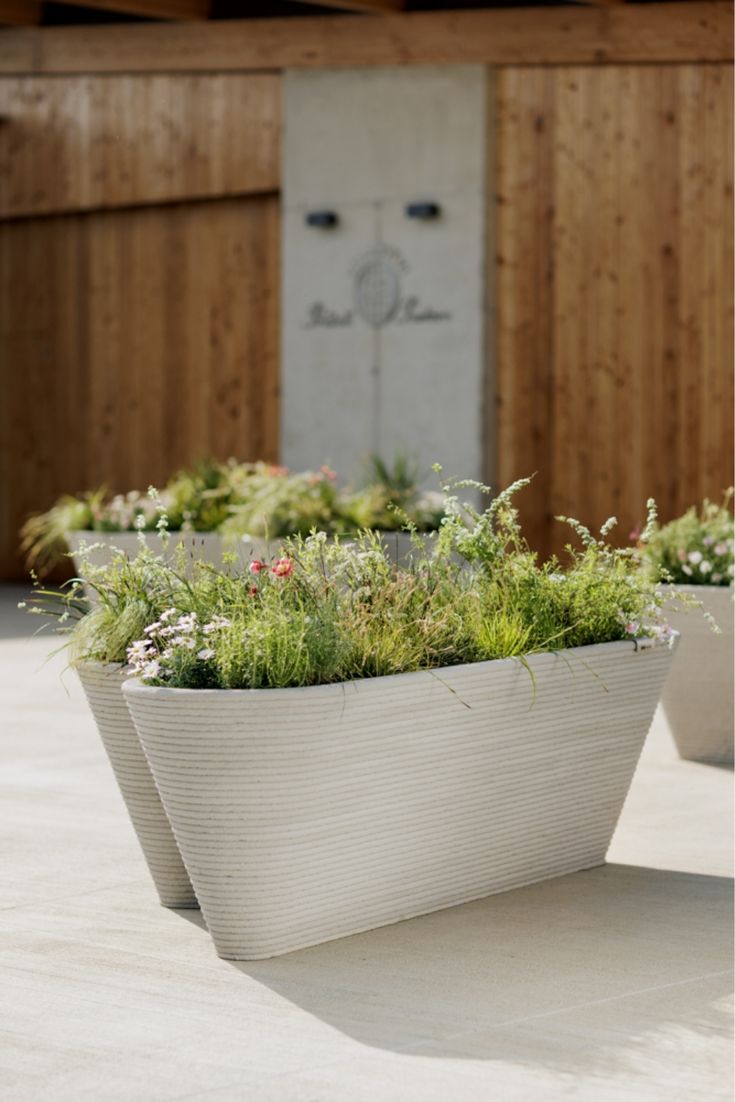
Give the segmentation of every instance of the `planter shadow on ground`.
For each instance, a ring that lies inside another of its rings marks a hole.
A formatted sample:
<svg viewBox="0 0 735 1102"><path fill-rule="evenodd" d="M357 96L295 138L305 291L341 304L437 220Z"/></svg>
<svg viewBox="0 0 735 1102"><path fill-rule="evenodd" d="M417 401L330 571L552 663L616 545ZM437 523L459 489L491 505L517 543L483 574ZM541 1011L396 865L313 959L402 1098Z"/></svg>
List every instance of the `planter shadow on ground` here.
<svg viewBox="0 0 735 1102"><path fill-rule="evenodd" d="M641 1037L662 1029L670 1044L729 1028L720 1002L730 988L732 928L731 880L623 865L608 865L266 961L231 962L231 966L348 1035L369 1046L418 1055L549 1065L566 1071L605 1070L640 1056ZM180 912L191 921L203 923L199 915Z"/></svg>

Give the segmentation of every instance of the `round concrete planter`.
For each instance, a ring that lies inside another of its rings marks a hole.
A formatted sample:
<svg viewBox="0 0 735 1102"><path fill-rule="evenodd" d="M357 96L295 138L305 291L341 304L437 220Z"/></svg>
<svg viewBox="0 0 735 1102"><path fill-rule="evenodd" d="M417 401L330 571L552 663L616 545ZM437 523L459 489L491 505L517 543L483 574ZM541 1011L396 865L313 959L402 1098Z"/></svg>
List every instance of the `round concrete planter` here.
<svg viewBox="0 0 735 1102"><path fill-rule="evenodd" d="M529 670L513 659L303 689L232 691L153 688L131 679L123 690L219 955L229 959L265 958L548 878L599 865L604 859L672 658L669 647L638 649L627 641L529 657Z"/></svg>
<svg viewBox="0 0 735 1102"><path fill-rule="evenodd" d="M128 675L119 664L86 663L79 664L77 671L113 770L162 904L174 908L190 908L199 906L183 863L151 773L121 691L122 684Z"/></svg>
<svg viewBox="0 0 735 1102"><path fill-rule="evenodd" d="M725 587L695 585L675 587L703 603L703 610L712 614L722 634L715 634L699 609L680 609L668 615L669 623L680 633L681 639L671 673L664 687L662 699L663 707L680 756L688 760L718 764L733 764L733 670L734 660L733 631L733 589Z"/></svg>

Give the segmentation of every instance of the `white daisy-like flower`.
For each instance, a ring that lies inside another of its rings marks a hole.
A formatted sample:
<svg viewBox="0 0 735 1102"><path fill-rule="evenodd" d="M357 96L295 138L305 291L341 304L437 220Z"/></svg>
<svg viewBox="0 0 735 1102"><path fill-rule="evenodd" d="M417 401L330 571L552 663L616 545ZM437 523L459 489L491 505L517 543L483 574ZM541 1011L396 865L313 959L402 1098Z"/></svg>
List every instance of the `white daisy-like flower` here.
<svg viewBox="0 0 735 1102"><path fill-rule="evenodd" d="M688 558L689 562L696 565L702 561L703 556L701 552L696 550L688 553Z"/></svg>
<svg viewBox="0 0 735 1102"><path fill-rule="evenodd" d="M711 572L713 566L707 560L703 560L699 565L700 572L704 574Z"/></svg>
<svg viewBox="0 0 735 1102"><path fill-rule="evenodd" d="M197 657L202 660L205 661L214 657L214 650L211 648L204 648L197 653Z"/></svg>
<svg viewBox="0 0 735 1102"><path fill-rule="evenodd" d="M142 668L141 673L144 678L153 678L157 677L160 671L160 664L158 660L153 660L146 663Z"/></svg>

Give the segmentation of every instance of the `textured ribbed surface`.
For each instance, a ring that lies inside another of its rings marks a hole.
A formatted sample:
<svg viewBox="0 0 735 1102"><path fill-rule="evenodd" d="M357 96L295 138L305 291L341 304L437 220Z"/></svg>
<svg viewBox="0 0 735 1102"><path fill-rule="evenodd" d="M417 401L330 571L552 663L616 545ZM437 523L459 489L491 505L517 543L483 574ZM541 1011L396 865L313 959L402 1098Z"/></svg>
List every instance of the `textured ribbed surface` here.
<svg viewBox="0 0 735 1102"><path fill-rule="evenodd" d="M219 955L232 959L254 959L271 956L603 862L673 654L665 646L636 651L632 641L531 657L535 684L520 662L509 660L305 689L245 691L200 691L147 688L134 680L124 684L125 694Z"/></svg>
<svg viewBox="0 0 735 1102"><path fill-rule="evenodd" d="M126 676L119 665L84 663L77 670L89 704L162 904L177 908L199 906L182 860L142 748L120 688Z"/></svg>
<svg viewBox="0 0 735 1102"><path fill-rule="evenodd" d="M242 564L247 565L254 557L268 561L279 553L280 544L278 540L267 541L263 539L241 540L235 543L225 542L218 532L198 533L177 533L171 534L168 544L168 551L171 555L182 542L193 560L198 559L212 564L221 569L223 565L223 554L227 551L237 551ZM80 571L81 559L77 552L82 543L91 546L101 543L85 557L95 566L105 565L110 559L110 546L124 551L129 557L136 557L140 546L137 534L133 532L105 533L90 531L77 531L67 534L76 573ZM415 557L415 550L409 533L403 531L395 532L386 532L379 533L389 559L399 564L405 564ZM147 532L146 543L154 553L162 553L161 538L155 533ZM424 535L429 549L436 537L435 532Z"/></svg>
<svg viewBox="0 0 735 1102"><path fill-rule="evenodd" d="M247 564L252 558L269 557L278 551L278 543L273 541L269 543L263 540L241 541L233 544L225 543L218 532L173 532L168 540L167 553L172 556L179 545L183 544L192 562L198 560L210 563L219 568L223 567L223 555L225 551L237 551L243 564ZM80 573L81 559L77 552L82 543L88 546L101 545L88 553L86 557L91 564L97 566L106 565L110 558L110 548L117 548L132 558L138 554L140 543L136 532L118 532L108 533L89 531L73 531L67 537L76 572ZM163 545L157 533L146 532L146 545L156 554L162 553Z"/></svg>
<svg viewBox="0 0 735 1102"><path fill-rule="evenodd" d="M670 675L664 687L662 701L666 716L680 755L688 760L726 764L733 764L733 728L735 719L733 704L733 668L735 657L733 622L733 589L709 586L678 586L677 588L702 602L703 610L692 609L668 614L669 623L681 634L680 642ZM722 634L715 634L703 615L704 609L712 614Z"/></svg>

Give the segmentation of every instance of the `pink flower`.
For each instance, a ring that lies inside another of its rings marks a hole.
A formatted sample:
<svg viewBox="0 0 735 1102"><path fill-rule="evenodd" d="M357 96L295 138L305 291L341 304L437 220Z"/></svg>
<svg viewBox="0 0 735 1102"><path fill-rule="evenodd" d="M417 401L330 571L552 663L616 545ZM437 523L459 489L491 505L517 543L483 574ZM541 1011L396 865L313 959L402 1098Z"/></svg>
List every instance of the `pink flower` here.
<svg viewBox="0 0 735 1102"><path fill-rule="evenodd" d="M258 592L258 588L257 585L252 585L249 589L249 594L252 598L253 597L257 596Z"/></svg>
<svg viewBox="0 0 735 1102"><path fill-rule="evenodd" d="M337 475L335 471L327 465L325 464L320 467L320 472L327 478L331 481L336 481Z"/></svg>
<svg viewBox="0 0 735 1102"><path fill-rule="evenodd" d="M279 577L284 577L288 576L293 572L294 566L293 562L285 557L277 560L272 569L272 573Z"/></svg>
<svg viewBox="0 0 735 1102"><path fill-rule="evenodd" d="M263 570L267 569L267 564L261 560L255 559L249 565L249 569L251 573L256 575L261 573Z"/></svg>

